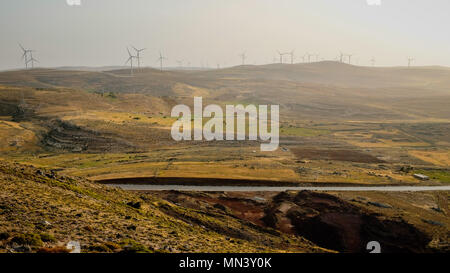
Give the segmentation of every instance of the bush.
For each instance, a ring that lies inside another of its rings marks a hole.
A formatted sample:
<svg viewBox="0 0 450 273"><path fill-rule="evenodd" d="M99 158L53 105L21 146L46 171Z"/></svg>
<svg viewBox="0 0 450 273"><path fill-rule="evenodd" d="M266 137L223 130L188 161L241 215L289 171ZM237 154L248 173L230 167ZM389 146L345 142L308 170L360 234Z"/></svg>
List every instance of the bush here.
<svg viewBox="0 0 450 273"><path fill-rule="evenodd" d="M151 253L152 251L150 250L145 246L131 239L127 239L123 241L122 242L123 248L122 252L129 253Z"/></svg>
<svg viewBox="0 0 450 273"><path fill-rule="evenodd" d="M57 240L54 238L55 237L51 235L46 233L42 233L41 232L40 237L43 242L54 242Z"/></svg>
<svg viewBox="0 0 450 273"><path fill-rule="evenodd" d="M3 232L1 233L0 234L0 240L7 240L10 236L11 235L7 232Z"/></svg>
<svg viewBox="0 0 450 273"><path fill-rule="evenodd" d="M98 245L93 245L88 247L89 251L97 252L102 253L106 253L111 252L111 248L110 250L106 245L100 244L96 244Z"/></svg>
<svg viewBox="0 0 450 273"><path fill-rule="evenodd" d="M43 244L43 242L39 234L28 233L26 234L21 234L14 236L11 240L11 242L16 243L20 245L38 246L42 246Z"/></svg>

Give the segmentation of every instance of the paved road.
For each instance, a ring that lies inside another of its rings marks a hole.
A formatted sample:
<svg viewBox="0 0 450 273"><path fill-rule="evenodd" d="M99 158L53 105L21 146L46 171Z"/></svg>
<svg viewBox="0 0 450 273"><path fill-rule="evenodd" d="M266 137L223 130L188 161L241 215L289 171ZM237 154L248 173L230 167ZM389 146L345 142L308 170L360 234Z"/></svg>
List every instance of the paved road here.
<svg viewBox="0 0 450 273"><path fill-rule="evenodd" d="M139 184L141 185L133 184L107 184L107 185L121 188L125 190L154 191L166 191L170 190L187 191L234 191L251 192L270 191L279 192L288 190L299 191L303 190L316 191L353 191L357 192L362 191L375 191L398 192L408 192L431 191L450 191L450 186L341 186L309 187L280 187L258 186L196 186L174 185L151 185Z"/></svg>

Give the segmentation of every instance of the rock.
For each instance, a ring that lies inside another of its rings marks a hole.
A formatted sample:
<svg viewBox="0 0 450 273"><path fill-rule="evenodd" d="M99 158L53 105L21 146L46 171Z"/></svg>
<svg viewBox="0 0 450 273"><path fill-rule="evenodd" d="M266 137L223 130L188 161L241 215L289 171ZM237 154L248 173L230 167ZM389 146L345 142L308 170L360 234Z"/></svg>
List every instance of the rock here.
<svg viewBox="0 0 450 273"><path fill-rule="evenodd" d="M14 247L12 248L14 252L24 253L28 253L31 252L31 248L27 245L14 245L16 246L12 246Z"/></svg>
<svg viewBox="0 0 450 273"><path fill-rule="evenodd" d="M66 244L66 248L71 252L69 253L81 253L81 247L79 242L77 241L70 241Z"/></svg>
<svg viewBox="0 0 450 273"><path fill-rule="evenodd" d="M46 226L50 226L51 224L49 221L45 220L44 220L40 222L40 224Z"/></svg>

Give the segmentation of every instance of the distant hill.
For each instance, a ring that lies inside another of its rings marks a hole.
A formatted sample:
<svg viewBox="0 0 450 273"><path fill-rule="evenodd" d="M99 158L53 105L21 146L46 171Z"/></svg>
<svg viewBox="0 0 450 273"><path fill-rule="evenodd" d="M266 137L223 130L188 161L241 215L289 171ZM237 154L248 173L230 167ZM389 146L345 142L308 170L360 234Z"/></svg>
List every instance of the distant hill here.
<svg viewBox="0 0 450 273"><path fill-rule="evenodd" d="M425 86L429 84L438 85L450 85L450 69L445 67L414 67L410 68L404 67L367 67L357 66L331 61L322 61L324 62L293 64L273 64L257 66L250 65L240 66L225 69L209 71L202 73L210 77L221 78L255 79L272 80L286 80L298 82L323 84L347 87L369 87L412 86Z"/></svg>
<svg viewBox="0 0 450 273"><path fill-rule="evenodd" d="M326 61L306 64L292 64L247 65L221 69L197 71L181 70L166 71L150 68L135 69L134 76L130 75L130 70L125 68L108 71L93 71L54 69L38 69L0 72L0 85L9 86L22 86L36 88L72 89L98 93L108 93L144 94L150 96L168 98L174 103L184 103L191 104L194 96L201 96L209 101L219 103L236 103L279 104L283 113L304 118L387 119L416 119L431 118L450 119L450 69L445 67L364 67L345 64L337 62Z"/></svg>

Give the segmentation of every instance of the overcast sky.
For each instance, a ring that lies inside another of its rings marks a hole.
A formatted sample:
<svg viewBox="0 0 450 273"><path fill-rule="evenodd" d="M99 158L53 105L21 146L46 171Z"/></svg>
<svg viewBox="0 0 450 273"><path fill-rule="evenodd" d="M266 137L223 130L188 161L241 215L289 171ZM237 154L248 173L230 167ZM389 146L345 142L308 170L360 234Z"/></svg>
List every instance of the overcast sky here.
<svg viewBox="0 0 450 273"><path fill-rule="evenodd" d="M239 53L246 51L248 64L273 63L277 50L286 51L296 50L296 60L301 61L301 55L307 53L320 54L319 59L331 60L336 58L340 51L353 54L352 63L362 65L369 65L372 57L376 58L376 64L381 66L406 65L408 55L416 59L415 65L441 65L450 66L450 0L381 0L381 5L367 5L368 1L377 2L377 0L161 0L81 0L81 6L69 6L65 0L0 0L0 69L22 68L21 53L18 43L37 51L34 55L44 67L67 66L96 66L123 65L127 57L126 47L130 45L148 48L143 54L143 63L147 66L157 66L156 60L160 50L168 58L167 65L174 66L177 60L183 60L185 65L190 62L192 66L228 66L240 64Z"/></svg>

